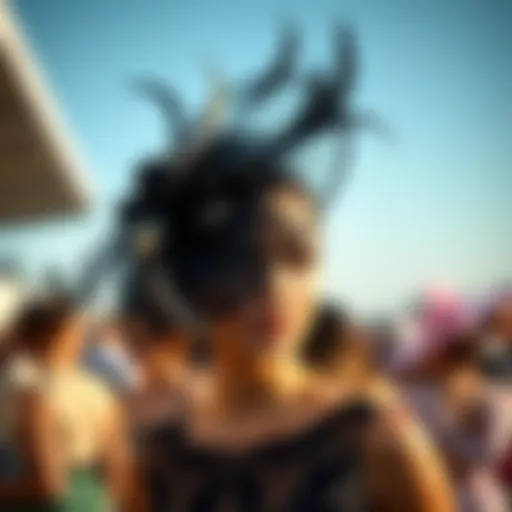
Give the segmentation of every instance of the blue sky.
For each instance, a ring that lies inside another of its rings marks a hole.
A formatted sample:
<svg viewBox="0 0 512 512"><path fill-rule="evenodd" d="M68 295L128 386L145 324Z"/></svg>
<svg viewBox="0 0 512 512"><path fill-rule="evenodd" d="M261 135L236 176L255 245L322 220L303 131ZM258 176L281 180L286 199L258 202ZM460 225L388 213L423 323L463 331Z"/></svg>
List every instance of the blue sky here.
<svg viewBox="0 0 512 512"><path fill-rule="evenodd" d="M512 4L507 0L433 0L418 3L407 0L262 0L250 2L238 0L14 0L24 27L88 164L97 197L93 211L84 219L0 232L0 254L18 257L33 276L56 262L71 276L80 270L87 248L97 243L108 220L114 201L130 181L133 161L163 146L163 125L154 110L128 92L130 78L146 71L165 77L179 87L192 111L200 106L205 90L205 67L211 62L218 63L229 77L237 77L262 65L273 48L278 20L290 18L304 29L304 63L327 65L331 20L348 20L357 25L364 54L358 104L375 108L394 128L397 141L390 146L369 137L362 139L356 174L347 194L331 211L328 222L325 274L326 290L364 310L393 308L427 281L445 280L468 291L512 277L512 105L510 94L512 87Z"/></svg>

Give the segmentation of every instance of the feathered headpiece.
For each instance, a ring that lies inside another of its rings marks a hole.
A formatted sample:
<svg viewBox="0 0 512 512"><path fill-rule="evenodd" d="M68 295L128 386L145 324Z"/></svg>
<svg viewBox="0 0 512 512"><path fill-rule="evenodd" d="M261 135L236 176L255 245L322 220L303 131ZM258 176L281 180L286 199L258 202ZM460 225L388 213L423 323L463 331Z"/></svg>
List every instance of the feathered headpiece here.
<svg viewBox="0 0 512 512"><path fill-rule="evenodd" d="M171 312L182 321L197 323L188 300L184 300L183 289L212 286L206 275L222 276L221 268L233 266L232 258L243 260L248 250L240 241L244 232L244 221L263 187L280 179L294 179L286 162L286 157L311 139L324 134L335 133L340 146L346 142L348 136L363 125L376 126L375 120L356 112L352 99L358 71L357 45L353 32L346 28L337 27L334 40L334 63L331 71L303 77L297 70L299 38L291 28L285 30L275 58L265 71L251 80L232 86L221 84L215 91L203 115L194 122L188 119L175 91L154 80L142 80L137 83L138 89L159 104L169 128L169 152L142 165L131 195L120 208L119 233L110 250L103 253L88 279L91 286L108 267L121 259L129 261L133 283L128 295L144 296L142 302L151 302L167 314ZM278 132L268 136L243 131L243 119L249 111L256 108L286 86L297 83L303 93L301 105L290 121ZM342 151L333 161L321 192L317 195L320 206L328 205L346 180L348 166ZM229 109L237 121L234 128L225 120ZM214 286L227 286L227 279Z"/></svg>

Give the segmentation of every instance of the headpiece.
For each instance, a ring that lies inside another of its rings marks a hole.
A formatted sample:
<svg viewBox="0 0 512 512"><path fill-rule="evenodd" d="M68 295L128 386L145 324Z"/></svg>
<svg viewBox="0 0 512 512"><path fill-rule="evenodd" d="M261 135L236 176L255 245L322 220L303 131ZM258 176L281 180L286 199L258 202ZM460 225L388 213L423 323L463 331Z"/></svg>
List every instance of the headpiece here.
<svg viewBox="0 0 512 512"><path fill-rule="evenodd" d="M225 303L222 297L235 300L247 286L246 277L253 275L255 256L251 243L249 226L259 197L265 187L283 181L301 181L289 163L289 156L306 143L319 136L335 133L340 149L327 174L320 192L313 194L321 208L329 205L346 180L349 163L345 159L350 135L365 122L371 126L371 119L358 114L352 103L358 68L357 47L353 31L337 26L334 39L334 62L331 71L304 76L297 69L299 37L290 27L285 30L275 59L265 71L252 79L232 86L220 84L199 120L191 121L174 91L155 80L140 80L137 89L156 102L164 114L169 134L169 149L158 158L151 159L142 165L131 193L119 210L119 232L110 250L104 253L95 266L98 275L121 259L127 262L130 269L126 296L132 305L134 295L167 314L171 313L187 323L198 324L197 310ZM289 122L279 131L267 135L247 130L243 123L248 114L285 87L296 83L303 96L301 104ZM95 285L94 271L89 277L90 284Z"/></svg>

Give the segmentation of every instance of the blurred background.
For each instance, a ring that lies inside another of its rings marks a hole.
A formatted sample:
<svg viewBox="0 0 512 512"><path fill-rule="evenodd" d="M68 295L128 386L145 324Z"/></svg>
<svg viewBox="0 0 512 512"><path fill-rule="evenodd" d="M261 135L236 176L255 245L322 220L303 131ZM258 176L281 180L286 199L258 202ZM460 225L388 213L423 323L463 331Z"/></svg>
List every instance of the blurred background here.
<svg viewBox="0 0 512 512"><path fill-rule="evenodd" d="M327 293L350 304L358 313L372 317L393 313L430 283L443 283L474 295L512 280L511 190L512 186L510 134L512 127L511 4L505 0L435 0L420 3L401 0L329 1L164 1L109 0L36 2L27 0L2 1L0 92L1 109L0 146L2 162L0 174L0 253L6 290L14 280L39 286L54 272L64 281L76 279L86 254L100 241L109 224L113 207L132 177L131 168L139 158L163 147L165 134L160 118L130 91L130 80L146 72L169 80L181 91L191 113L200 108L213 66L228 78L239 76L266 62L273 50L279 24L288 19L304 30L304 64L327 65L330 57L329 35L333 19L355 24L362 44L362 68L357 101L378 111L393 129L394 141L388 145L369 137L362 140L354 179L330 213L324 282Z"/></svg>

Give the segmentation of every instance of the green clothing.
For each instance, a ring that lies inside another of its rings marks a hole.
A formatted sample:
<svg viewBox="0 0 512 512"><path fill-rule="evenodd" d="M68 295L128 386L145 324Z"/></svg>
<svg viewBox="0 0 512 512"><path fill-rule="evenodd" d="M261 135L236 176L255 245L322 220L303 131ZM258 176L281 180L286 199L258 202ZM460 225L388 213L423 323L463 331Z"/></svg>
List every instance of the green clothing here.
<svg viewBox="0 0 512 512"><path fill-rule="evenodd" d="M62 498L52 503L34 503L21 505L17 505L9 509L9 512L110 512L112 507L108 498L106 488L96 470L86 469L76 470L71 473L66 491Z"/></svg>

